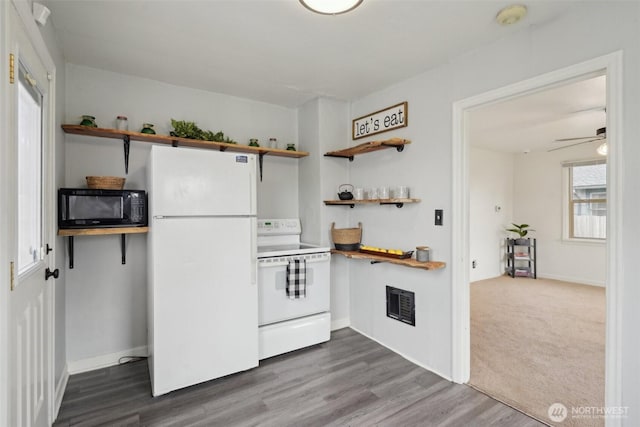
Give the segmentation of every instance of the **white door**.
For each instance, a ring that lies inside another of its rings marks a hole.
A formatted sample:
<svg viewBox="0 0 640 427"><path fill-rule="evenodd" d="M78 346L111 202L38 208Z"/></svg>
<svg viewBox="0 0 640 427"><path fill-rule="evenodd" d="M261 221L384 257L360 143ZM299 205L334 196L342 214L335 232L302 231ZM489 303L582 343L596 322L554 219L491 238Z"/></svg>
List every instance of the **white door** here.
<svg viewBox="0 0 640 427"><path fill-rule="evenodd" d="M8 235L8 246L11 280L8 307L8 370L9 392L8 400L9 426L49 426L52 410L52 347L51 288L53 280L45 281L48 254L44 248L47 242L53 242L51 233L53 213L52 204L52 194L53 171L49 161L51 141L47 137L50 133L50 120L52 112L48 106L50 87L47 71L35 51L12 3L8 11L9 28L9 47L13 60L13 78L6 87L9 98L9 133L7 154L9 158L7 176L9 183L6 189L9 201L6 211L9 226Z"/></svg>

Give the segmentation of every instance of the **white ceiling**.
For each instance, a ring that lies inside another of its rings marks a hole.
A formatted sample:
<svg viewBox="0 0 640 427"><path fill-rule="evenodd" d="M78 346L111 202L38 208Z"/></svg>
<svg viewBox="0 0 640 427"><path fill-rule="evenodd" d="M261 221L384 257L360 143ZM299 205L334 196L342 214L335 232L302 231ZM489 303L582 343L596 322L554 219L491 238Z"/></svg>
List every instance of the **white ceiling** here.
<svg viewBox="0 0 640 427"><path fill-rule="evenodd" d="M543 151L573 144L580 141L557 143L555 139L595 136L597 129L606 126L606 76L599 76L526 95L477 109L468 114L470 145L495 151L517 153ZM591 143L596 148L602 141Z"/></svg>
<svg viewBox="0 0 640 427"><path fill-rule="evenodd" d="M296 0L44 0L52 12L50 22L55 27L67 62L195 88L291 107L295 107L320 95L346 100L358 98L420 73L453 57L532 25L543 25L576 4L576 2L529 0L527 17L516 25L504 27L495 23L494 16L509 1L413 0L365 0L356 10L344 15L328 16L311 13Z"/></svg>

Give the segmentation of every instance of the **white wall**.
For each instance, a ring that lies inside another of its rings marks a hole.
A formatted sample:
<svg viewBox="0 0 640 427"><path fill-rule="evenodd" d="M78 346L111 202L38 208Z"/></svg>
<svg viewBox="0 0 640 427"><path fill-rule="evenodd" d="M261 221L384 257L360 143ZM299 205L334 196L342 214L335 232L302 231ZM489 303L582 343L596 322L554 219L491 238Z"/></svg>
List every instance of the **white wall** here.
<svg viewBox="0 0 640 427"><path fill-rule="evenodd" d="M299 193L300 215L303 226L302 241L330 246L330 223L336 222L340 228L348 219L348 208L324 205L323 200L335 198L336 189L339 185L348 181L348 169L346 160L324 157L325 152L341 148L344 140L348 137L349 121L349 106L346 102L322 98L318 98L308 102L299 108L299 138L301 150L309 151L310 155L300 160L300 186ZM332 329L349 326L349 291L348 272L349 264L342 256L333 255L331 266L331 303Z"/></svg>
<svg viewBox="0 0 640 427"><path fill-rule="evenodd" d="M512 223L529 223L534 231L529 236L537 239L537 276L586 284L604 286L605 276L606 247L604 243L590 243L562 240L563 208L563 184L561 162L569 160L591 159L596 157L594 143L551 152L538 152L526 154L500 153L474 147L470 151L470 258L478 260L476 269L470 268L470 280L475 281L498 276L504 274L504 238L509 235L504 229ZM500 212L495 211L495 205L502 206Z"/></svg>
<svg viewBox="0 0 640 427"><path fill-rule="evenodd" d="M158 134L168 134L171 119L194 121L203 129L220 130L240 143L247 144L249 138L257 137L262 143L275 136L282 143L297 143L297 114L296 110L214 93L179 87L150 80L69 64L66 71L66 123L79 123L81 114L94 115L99 126L113 128L116 115L127 115L130 130L139 130L143 122L154 123ZM67 354L71 370L92 366L85 359L99 358L109 361L109 356L146 345L146 241L144 235L129 235L127 239L127 265L120 263L119 236L75 237L75 269L66 269L67 285ZM124 176L122 141L73 135L66 135L66 186L84 188L86 175L109 175ZM298 217L298 160L264 156L264 181L258 185L258 217ZM146 189L145 165L150 145L132 141L126 188Z"/></svg>
<svg viewBox="0 0 640 427"><path fill-rule="evenodd" d="M624 90L622 132L626 141L623 170L623 262L625 267L621 300L622 335L623 403L631 408L624 425L640 425L640 338L636 332L640 320L640 287L636 285L640 272L640 224L636 221L640 205L637 195L640 191L640 144L633 143L640 138L640 105L637 101L640 97L640 5L636 2L581 2L547 25L524 27L521 32L461 56L425 73L354 102L351 118L357 117L405 100L409 101L409 126L401 131L388 133L383 136L403 136L415 141L403 153L385 152L360 157L350 166L352 182L391 183L404 182L411 186L414 195L423 199L421 204L406 207L396 212L384 207L373 206L360 209L352 215L365 224L365 241L382 246L409 248L419 243L433 247L433 258L451 263L450 230L452 138L451 106L454 102L564 67L623 49ZM383 343L448 377L451 373L451 275L449 267L439 271L418 271L386 264L371 265L361 261L354 261L351 270L351 321L354 326ZM386 319L384 311L384 284L393 284L416 292L417 310L415 328ZM433 227L433 208L444 208L445 227Z"/></svg>
<svg viewBox="0 0 640 427"><path fill-rule="evenodd" d="M404 101L408 101L408 127L378 135L368 140L396 137L409 139L413 142L401 152L391 149L360 156L350 163L351 183L368 187L405 185L410 187L410 196L422 199L422 203L408 204L399 209L394 206L364 205L356 207L351 214L351 223L363 222L363 243L374 246L414 250L417 245L431 246L431 260L450 262L451 174L450 114L451 106L451 74L447 67L440 67L407 81L352 103L352 119ZM447 378L451 371L451 357L450 292L451 272L449 268L431 271L409 268L385 263L372 265L367 260L350 260L351 322L353 327ZM386 284L415 292L416 304L416 326L412 327L386 317ZM444 226L434 226L434 209L444 209ZM366 140L357 140L347 145L354 145Z"/></svg>
<svg viewBox="0 0 640 427"><path fill-rule="evenodd" d="M514 155L510 153L501 153L480 148L472 147L470 151L469 172L470 202L470 260L476 260L476 269L470 267L470 281L476 281L499 276L504 274L505 251L504 240L507 235L504 228L511 223L513 216L514 178Z"/></svg>
<svg viewBox="0 0 640 427"><path fill-rule="evenodd" d="M537 239L537 265L539 277L570 281L579 283L604 286L606 271L606 243L588 243L563 240L562 236L563 210L563 170L561 163L568 160L593 159L599 157L594 151L598 144L593 143L550 152L544 152L515 155L515 165L514 222L530 224L536 231L529 234Z"/></svg>

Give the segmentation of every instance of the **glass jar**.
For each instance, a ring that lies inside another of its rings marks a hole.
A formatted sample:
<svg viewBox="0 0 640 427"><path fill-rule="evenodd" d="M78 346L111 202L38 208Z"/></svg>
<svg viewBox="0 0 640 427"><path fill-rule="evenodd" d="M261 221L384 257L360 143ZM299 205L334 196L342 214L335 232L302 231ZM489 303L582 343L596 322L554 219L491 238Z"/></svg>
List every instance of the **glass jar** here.
<svg viewBox="0 0 640 427"><path fill-rule="evenodd" d="M295 144L287 144L286 150L289 151L296 151Z"/></svg>
<svg viewBox="0 0 640 427"><path fill-rule="evenodd" d="M116 128L117 130L126 131L128 130L128 118L125 116L117 116L116 121Z"/></svg>
<svg viewBox="0 0 640 427"><path fill-rule="evenodd" d="M249 144L249 146L255 147L259 147L258 139L252 138L251 137Z"/></svg>
<svg viewBox="0 0 640 427"><path fill-rule="evenodd" d="M144 123L143 126L142 130L139 132L146 134L156 134L155 130L153 128L154 124L148 123Z"/></svg>
<svg viewBox="0 0 640 427"><path fill-rule="evenodd" d="M277 139L275 138L269 138L269 148L278 148L277 145Z"/></svg>
<svg viewBox="0 0 640 427"><path fill-rule="evenodd" d="M97 127L97 125L95 121L95 117L93 116L87 115L83 115L82 118L80 125L85 126L93 127Z"/></svg>

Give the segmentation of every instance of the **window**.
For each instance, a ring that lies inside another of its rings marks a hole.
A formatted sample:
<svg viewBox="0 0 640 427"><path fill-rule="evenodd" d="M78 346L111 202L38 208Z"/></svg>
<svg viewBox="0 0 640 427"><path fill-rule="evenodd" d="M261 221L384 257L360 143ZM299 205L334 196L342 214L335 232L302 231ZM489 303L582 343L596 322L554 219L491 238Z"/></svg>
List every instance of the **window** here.
<svg viewBox="0 0 640 427"><path fill-rule="evenodd" d="M23 273L41 260L42 232L42 127L42 95L37 88L35 81L20 63L18 89L18 207L18 274Z"/></svg>
<svg viewBox="0 0 640 427"><path fill-rule="evenodd" d="M570 162L563 164L568 173L568 189L566 201L568 205L566 222L567 226L566 236L571 239L606 239L607 195L606 175L607 177L606 160L597 159L592 161Z"/></svg>

